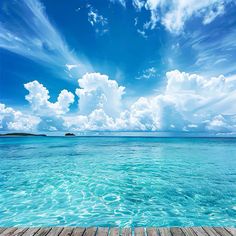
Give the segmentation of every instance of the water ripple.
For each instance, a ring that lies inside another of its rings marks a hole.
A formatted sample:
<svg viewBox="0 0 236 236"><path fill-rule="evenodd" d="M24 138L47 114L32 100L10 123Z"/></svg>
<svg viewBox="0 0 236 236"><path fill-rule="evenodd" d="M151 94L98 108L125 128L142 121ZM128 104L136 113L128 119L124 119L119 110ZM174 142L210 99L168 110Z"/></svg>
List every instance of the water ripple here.
<svg viewBox="0 0 236 236"><path fill-rule="evenodd" d="M10 226L15 225L39 226L78 225L89 226L93 225L106 226L149 226L153 225L164 226L220 225L229 226L236 226L236 142L233 138L229 140L219 139L189 140L179 139L162 139L128 138L81 138L65 139L61 138L37 139L14 138L5 140L0 138L0 162L0 225Z"/></svg>

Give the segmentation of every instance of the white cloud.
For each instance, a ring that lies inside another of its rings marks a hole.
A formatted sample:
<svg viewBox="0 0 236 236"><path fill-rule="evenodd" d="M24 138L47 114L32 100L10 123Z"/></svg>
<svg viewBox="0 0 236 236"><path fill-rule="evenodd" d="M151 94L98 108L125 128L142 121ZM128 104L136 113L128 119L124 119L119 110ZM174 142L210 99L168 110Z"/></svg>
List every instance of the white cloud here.
<svg viewBox="0 0 236 236"><path fill-rule="evenodd" d="M5 130L3 131L12 130L29 131L34 130L37 128L36 127L40 121L40 118L31 115L27 115L10 107L6 107L5 104L0 103L0 130Z"/></svg>
<svg viewBox="0 0 236 236"><path fill-rule="evenodd" d="M64 121L65 118L64 117L59 115L55 115L53 116L49 114L49 116L45 116L39 115L41 120L39 124L37 125L37 129L41 131L65 131L66 129L66 127Z"/></svg>
<svg viewBox="0 0 236 236"><path fill-rule="evenodd" d="M228 30L227 28L228 22L223 21L221 26L222 30L221 31L213 29L209 29L206 34L202 34L202 30L197 30L193 32L186 32L184 38L185 36L184 46L182 43L179 52L176 51L174 61L178 63L181 57L181 49L187 50L192 55L191 60L192 62L189 68L192 71L199 71L200 67L202 72L210 74L235 74L236 62L234 59L236 48L236 41L234 40L236 37L236 28L232 26ZM171 48L167 54L173 55ZM220 64L216 66L217 62Z"/></svg>
<svg viewBox="0 0 236 236"><path fill-rule="evenodd" d="M92 130L88 127L89 122L88 121L88 117L84 115L80 115L76 114L75 115L65 116L64 119L64 126L65 126L67 130L76 131Z"/></svg>
<svg viewBox="0 0 236 236"><path fill-rule="evenodd" d="M121 120L125 121L125 129L157 130L170 131L229 131L236 130L236 108L234 105L236 102L236 77L226 78L222 76L207 78L194 74L190 74L176 70L166 73L167 82L166 87L162 93L158 95L146 98L141 98L130 107L129 111L126 112L124 117L121 116ZM124 124L124 122L118 121L122 124Z"/></svg>
<svg viewBox="0 0 236 236"><path fill-rule="evenodd" d="M40 63L42 63L46 66L54 66L62 68L66 64L78 65L78 68L74 71L78 74L82 74L86 71L91 70L91 66L83 58L83 62L79 59L76 56L70 49L57 30L51 23L47 16L44 6L37 0L24 0L20 1L6 1L5 3L7 7L7 12L3 10L1 13L2 22L0 22L0 47Z"/></svg>
<svg viewBox="0 0 236 236"><path fill-rule="evenodd" d="M150 67L150 68L145 69L140 76L139 76L135 78L139 80L142 79L147 79L145 80L153 78L157 78L158 74L156 69L154 67Z"/></svg>
<svg viewBox="0 0 236 236"><path fill-rule="evenodd" d="M226 78L222 75L215 77L206 78L202 76L195 74L190 74L176 70L166 73L167 78L167 82L166 93L174 95L186 95L199 96L204 99L208 99L210 98L218 100L228 97L232 97L232 93L234 93L236 89L236 77ZM227 109L233 105L229 104L225 109ZM235 111L236 113L236 108Z"/></svg>
<svg viewBox="0 0 236 236"><path fill-rule="evenodd" d="M145 2L137 0L133 0L133 4L136 10L140 11L144 6L146 10L150 11L150 20L144 24L144 30L151 29L156 29L158 21L167 28L166 29L173 33L178 33L182 31L184 27L186 21L190 19L192 16L199 17L203 18L203 24L208 24L212 22L217 16L224 14L224 9L226 4L234 0L172 0L168 1L164 0L148 0Z"/></svg>
<svg viewBox="0 0 236 236"><path fill-rule="evenodd" d="M177 110L182 112L187 120L191 120L194 121L199 122L203 119L207 119L219 114L224 115L232 115L236 114L236 109L234 105L236 98L235 92L236 88L236 80L232 80L228 79L223 76L209 78L205 78L201 76L194 74L190 74L182 72L177 71L167 72L167 78L168 80L166 90L166 95L171 96L171 97L177 108Z"/></svg>
<svg viewBox="0 0 236 236"><path fill-rule="evenodd" d="M90 113L88 117L89 122L88 124L88 128L92 130L113 130L115 129L115 125L113 120L114 119L107 115L103 109L97 109Z"/></svg>
<svg viewBox="0 0 236 236"><path fill-rule="evenodd" d="M139 11L144 7L145 3L145 1L139 0L133 0L132 3L136 10Z"/></svg>
<svg viewBox="0 0 236 236"><path fill-rule="evenodd" d="M99 14L97 9L95 9L89 5L88 7L89 9L88 16L88 20L91 25L95 28L95 32L101 35L102 35L108 32L108 19L103 16L100 14Z"/></svg>
<svg viewBox="0 0 236 236"><path fill-rule="evenodd" d="M207 78L199 75L182 72L177 70L166 73L166 86L162 93L149 97L141 97L127 109L122 111L117 115L113 117L107 113L109 109L104 111L103 106L98 106L99 102L89 110L87 115L79 116L67 119L67 127L73 127L74 130L128 130L171 131L214 131L227 132L236 131L236 109L234 105L236 101L236 81L235 77L227 78L221 75L217 77ZM99 100L92 96L91 101ZM105 96L109 99L111 92ZM93 80L91 80L91 84L96 84ZM90 105L89 99L85 102ZM79 126L75 124L78 122ZM97 75L96 77L101 77Z"/></svg>
<svg viewBox="0 0 236 236"><path fill-rule="evenodd" d="M146 39L147 37L146 32L143 30L137 29L137 31L142 37Z"/></svg>
<svg viewBox="0 0 236 236"><path fill-rule="evenodd" d="M126 0L111 0L109 1L113 3L118 3L122 5L120 6L124 6L122 7L126 8Z"/></svg>
<svg viewBox="0 0 236 236"><path fill-rule="evenodd" d="M227 124L223 116L221 115L217 115L219 116L215 116L211 121L207 121L208 125L207 123L207 129L211 131L211 130L214 131L230 131L227 129L231 126Z"/></svg>
<svg viewBox="0 0 236 236"><path fill-rule="evenodd" d="M66 67L69 71L73 69L78 67L80 65L69 64L64 65L66 66Z"/></svg>
<svg viewBox="0 0 236 236"><path fill-rule="evenodd" d="M120 117L116 121L116 126L118 130L133 130L140 131L138 130L147 131L183 131L186 122L182 116L177 110L174 103L169 96L160 95L152 97L146 98L142 97L137 100L129 109L121 113Z"/></svg>
<svg viewBox="0 0 236 236"><path fill-rule="evenodd" d="M95 109L88 115L76 115L72 116L64 117L64 126L68 129L74 131L82 131L86 130L93 131L114 130L118 129L117 128L114 119L106 114L103 109Z"/></svg>
<svg viewBox="0 0 236 236"><path fill-rule="evenodd" d="M31 107L34 112L39 114L42 115L59 115L67 113L69 111L69 107L74 101L74 95L66 90L65 89L61 91L55 103L52 103L48 101L50 99L49 92L44 86L37 81L34 81L24 84L24 86L29 92L29 94L25 97L27 101L31 104Z"/></svg>
<svg viewBox="0 0 236 236"><path fill-rule="evenodd" d="M117 121L118 127L122 130L158 130L160 126L160 125L159 121L155 115L155 111L152 102L147 98L141 97L132 105L131 105L130 109L125 111L121 113L120 117Z"/></svg>
<svg viewBox="0 0 236 236"><path fill-rule="evenodd" d="M223 2L220 3L215 6L211 6L213 7L209 9L203 20L203 24L208 24L212 22L216 17L224 14L225 7L224 6Z"/></svg>
<svg viewBox="0 0 236 236"><path fill-rule="evenodd" d="M145 8L150 11L151 16L150 17L150 21L145 23L144 25L144 29L155 29L158 21L160 19L158 15L158 8L160 4L160 1L158 0L147 0L146 5L145 3Z"/></svg>
<svg viewBox="0 0 236 236"><path fill-rule="evenodd" d="M124 87L118 85L118 83L114 80L109 80L108 75L103 75L99 73L87 73L80 79L78 81L80 88L76 90L76 94L78 95L79 99L79 109L81 114L90 114L93 110L100 109L104 109L105 113L113 117L117 115L121 111L122 96L124 93Z"/></svg>
<svg viewBox="0 0 236 236"><path fill-rule="evenodd" d="M74 96L66 90L62 90L55 103L49 102L49 92L43 85L36 81L31 82L25 85L29 93L26 98L30 103L34 115L29 115L6 107L2 103L0 106L0 122L2 130L29 130L34 128L38 130L48 131L63 130L77 131L92 130L122 130L131 131L135 130L152 131L194 131L217 132L236 132L236 76L226 77L222 75L208 78L195 74L191 74L175 70L166 73L166 85L161 92L150 97L141 97L131 105L124 108L121 107L123 101L124 87L118 85L116 81L109 79L107 75L96 73L86 74L78 81L80 88L75 91L79 98L79 111L74 113L68 113L70 104L74 101Z"/></svg>

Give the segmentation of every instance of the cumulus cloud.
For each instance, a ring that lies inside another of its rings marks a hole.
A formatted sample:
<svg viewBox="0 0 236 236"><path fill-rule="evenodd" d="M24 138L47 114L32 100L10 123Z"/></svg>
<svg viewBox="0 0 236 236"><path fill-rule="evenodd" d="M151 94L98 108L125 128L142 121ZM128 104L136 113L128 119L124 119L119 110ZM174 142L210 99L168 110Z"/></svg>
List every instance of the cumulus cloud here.
<svg viewBox="0 0 236 236"><path fill-rule="evenodd" d="M36 81L25 84L25 88L30 92L25 98L29 101L34 115L27 115L1 104L0 109L0 121L2 130L6 130L10 129L17 130L29 130L34 128L38 130L49 131L63 130L78 131L100 130L125 131L167 131L174 132L178 131L225 132L236 132L236 76L226 77L222 75L215 77L205 77L200 75L187 73L176 70L166 73L166 85L161 92L150 97L141 97L131 105L125 108L120 107L123 101L124 87L119 86L117 82L108 78L108 76L97 73L86 74L78 80L80 88L75 91L78 96L79 112L68 113L70 104L74 101L74 96L66 90L62 90L55 103L48 102L50 98L48 90L43 85Z"/></svg>
<svg viewBox="0 0 236 236"><path fill-rule="evenodd" d="M113 117L120 113L122 101L122 96L124 93L124 87L118 85L118 83L114 80L110 80L107 75L103 75L99 73L88 73L78 80L80 88L76 89L76 93L79 98L79 110L81 114L89 115L93 111L97 109L103 109L105 113Z"/></svg>
<svg viewBox="0 0 236 236"><path fill-rule="evenodd" d="M207 123L206 128L206 129L210 131L227 132L235 131L236 129L236 115L230 116L216 115L212 120L205 122Z"/></svg>
<svg viewBox="0 0 236 236"><path fill-rule="evenodd" d="M74 95L66 90L65 89L61 91L55 103L52 103L48 100L50 99L49 92L44 86L37 81L36 80L31 82L24 84L24 87L28 90L29 94L25 96L25 98L31 105L32 110L37 113L41 115L49 115L47 114L55 115L59 115L67 113L69 111L69 107L74 101Z"/></svg>
<svg viewBox="0 0 236 236"><path fill-rule="evenodd" d="M236 114L236 110L234 105L233 105L236 100L235 89L236 91L236 78L226 78L222 75L215 77L207 78L194 74L190 74L183 72L182 73L176 70L174 71L168 72L166 76L168 80L166 90L166 94L171 95L175 101L179 109L184 109L189 112L195 112L195 114L201 113L208 114L218 114L231 115Z"/></svg>
<svg viewBox="0 0 236 236"><path fill-rule="evenodd" d="M76 115L64 117L64 125L68 130L77 131L100 131L117 130L117 124L114 119L106 114L103 109L95 109L88 115Z"/></svg>
<svg viewBox="0 0 236 236"><path fill-rule="evenodd" d="M50 115L48 116L44 116L40 115L40 119L41 119L37 126L37 130L43 131L46 132L50 131L48 132L62 131L66 131L65 120L64 122L64 117L60 116L54 116Z"/></svg>
<svg viewBox="0 0 236 236"><path fill-rule="evenodd" d="M135 117L140 122L141 126L145 124L155 124L155 126L151 126L151 130L160 130L169 131L173 130L180 131L196 130L197 131L210 129L213 130L213 127L218 127L214 124L222 125L231 124L227 126L235 130L235 119L236 109L234 105L236 101L236 97L235 93L236 89L236 78L228 79L223 76L208 78L199 75L182 72L177 70L166 73L167 82L166 87L162 94L148 98L139 99L135 104L131 106L130 115ZM151 122L146 122L148 118ZM218 120L220 116L222 120ZM146 118L142 121L144 116ZM132 109L133 106L136 109Z"/></svg>
<svg viewBox="0 0 236 236"><path fill-rule="evenodd" d="M10 107L6 107L5 104L0 103L0 130L6 131L7 130L29 131L34 130L40 121L40 118L35 116L29 115L25 115L25 114Z"/></svg>
<svg viewBox="0 0 236 236"><path fill-rule="evenodd" d="M113 130L115 129L115 125L113 120L114 119L107 115L103 109L97 109L90 113L88 117L89 122L88 125L89 129L94 130Z"/></svg>
<svg viewBox="0 0 236 236"><path fill-rule="evenodd" d="M150 97L141 97L127 109L123 110L115 116L111 116L108 109L104 110L102 106L97 102L95 106L91 106L87 114L71 117L66 119L66 126L78 130L127 130L131 131L135 130L152 131L207 131L228 132L236 130L236 109L234 105L236 101L236 77L226 78L221 75L217 77L212 77L208 78L195 74L191 74L175 70L166 73L166 86L161 93ZM93 96L85 100L85 104L91 104L90 101L100 101ZM109 100L109 93L105 97ZM101 75L97 73L96 77L100 77ZM95 82L91 80L91 84L97 84L92 82ZM80 92L79 97L84 93ZM110 90L107 86L106 90Z"/></svg>
<svg viewBox="0 0 236 236"><path fill-rule="evenodd" d="M144 29L155 29L158 22L165 26L167 30L174 33L178 33L182 31L184 27L185 22L193 16L200 17L203 19L203 24L208 24L212 22L217 16L224 14L224 9L226 4L234 1L232 0L191 0L185 1L179 0L175 1L171 0L172 1L160 0L146 0L148 1L133 0L133 4L136 10L139 11L143 8L150 12L150 20L144 24Z"/></svg>

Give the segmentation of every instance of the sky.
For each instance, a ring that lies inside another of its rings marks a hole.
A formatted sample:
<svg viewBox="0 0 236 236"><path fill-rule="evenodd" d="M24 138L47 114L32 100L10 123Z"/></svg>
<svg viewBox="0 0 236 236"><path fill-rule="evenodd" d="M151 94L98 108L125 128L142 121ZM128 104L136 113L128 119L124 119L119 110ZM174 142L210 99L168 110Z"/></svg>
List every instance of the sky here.
<svg viewBox="0 0 236 236"><path fill-rule="evenodd" d="M160 131L175 132L236 132L236 0L89 0L61 0L56 2L52 0L1 0L0 8L0 132L17 131L33 132L80 131Z"/></svg>

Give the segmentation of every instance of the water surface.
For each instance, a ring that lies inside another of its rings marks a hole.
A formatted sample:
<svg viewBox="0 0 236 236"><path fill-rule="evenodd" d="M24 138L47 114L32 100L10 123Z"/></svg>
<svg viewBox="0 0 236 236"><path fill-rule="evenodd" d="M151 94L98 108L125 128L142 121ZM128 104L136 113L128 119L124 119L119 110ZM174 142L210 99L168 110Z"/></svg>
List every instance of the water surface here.
<svg viewBox="0 0 236 236"><path fill-rule="evenodd" d="M236 139L230 138L153 138L131 137L23 137L11 138L1 137L0 142L0 226L56 226L60 225L103 226L188 226L197 225L236 226Z"/></svg>

